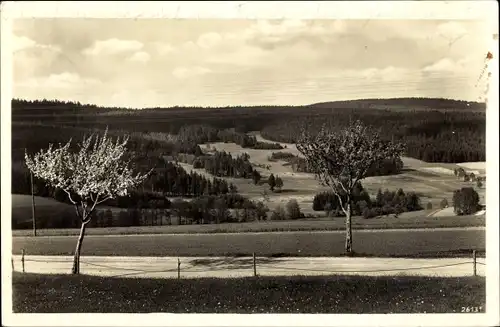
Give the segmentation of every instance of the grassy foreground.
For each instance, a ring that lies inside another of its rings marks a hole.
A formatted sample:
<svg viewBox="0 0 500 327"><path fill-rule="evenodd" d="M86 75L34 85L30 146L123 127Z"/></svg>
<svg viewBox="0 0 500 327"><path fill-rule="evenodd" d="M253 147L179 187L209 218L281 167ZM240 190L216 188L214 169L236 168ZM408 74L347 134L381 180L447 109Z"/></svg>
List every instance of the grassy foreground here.
<svg viewBox="0 0 500 327"><path fill-rule="evenodd" d="M220 279L213 278L184 280L166 279L141 279L86 276L25 274L15 273L13 277L13 310L17 313L134 313L157 312L186 313L455 313L459 313L462 306L482 306L483 313L485 306L485 277L444 278L416 277L366 277L362 276L280 277L271 277Z"/></svg>

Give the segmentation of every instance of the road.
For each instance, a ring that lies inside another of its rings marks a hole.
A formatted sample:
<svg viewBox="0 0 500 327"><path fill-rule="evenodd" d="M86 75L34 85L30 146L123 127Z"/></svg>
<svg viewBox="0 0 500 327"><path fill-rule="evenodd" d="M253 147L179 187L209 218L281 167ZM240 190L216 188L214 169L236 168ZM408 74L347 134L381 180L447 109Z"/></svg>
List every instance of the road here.
<svg viewBox="0 0 500 327"><path fill-rule="evenodd" d="M291 257L287 258L256 258L256 273L261 276L284 275L359 275L380 276L387 275L442 276L452 277L469 276L473 275L473 267L472 260L468 258L424 259L390 258L350 258ZM178 258L172 257L108 257L95 256L91 257L81 257L81 273L90 275L124 277L147 278L177 278ZM180 273L182 278L207 277L215 277L224 278L253 276L253 257L236 258L232 257L180 257ZM50 274L66 274L70 272L72 264L72 256L25 256L24 272ZM476 267L478 275L485 276L485 258L479 258ZM14 263L15 271L22 271L21 256L14 256Z"/></svg>
<svg viewBox="0 0 500 327"><path fill-rule="evenodd" d="M192 256L248 256L255 252L258 256L301 256L310 257L343 255L344 249L345 235L343 231L324 231L322 232L274 232L252 233L192 234L116 235L89 235L85 237L82 249L82 256ZM463 252L470 253L472 249L485 250L485 227L472 228L463 228L413 229L403 230L353 230L353 249L357 253L367 256L389 257L393 256L426 257L436 257ZM24 248L26 255L72 255L76 244L77 236L43 236L39 237L12 237L12 254L20 254Z"/></svg>

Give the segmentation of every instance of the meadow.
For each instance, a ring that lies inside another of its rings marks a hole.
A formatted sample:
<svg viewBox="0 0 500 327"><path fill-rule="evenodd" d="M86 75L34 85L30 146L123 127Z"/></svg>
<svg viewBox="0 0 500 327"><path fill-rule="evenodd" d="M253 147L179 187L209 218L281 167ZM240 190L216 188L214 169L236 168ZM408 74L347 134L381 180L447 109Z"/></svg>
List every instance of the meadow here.
<svg viewBox="0 0 500 327"><path fill-rule="evenodd" d="M110 235L87 235L82 248L82 256L228 256L248 256L255 252L258 256L344 256L345 235L344 231L323 231L291 232L282 232L234 233L176 234ZM449 257L463 255L470 257L473 250L485 252L485 228L457 228L453 229L441 228L428 229L386 230L353 230L353 251L360 256L393 257ZM70 236L12 237L12 253L18 255L24 250L27 255L72 255L77 236Z"/></svg>
<svg viewBox="0 0 500 327"><path fill-rule="evenodd" d="M184 280L117 278L86 276L21 274L16 272L13 277L13 312L18 313L142 313L158 312L179 313L375 313L460 313L463 307L473 305L478 308L478 312L484 312L486 302L484 277L442 278L397 276L393 277L332 276L313 277L309 276L242 278L225 279L209 278Z"/></svg>

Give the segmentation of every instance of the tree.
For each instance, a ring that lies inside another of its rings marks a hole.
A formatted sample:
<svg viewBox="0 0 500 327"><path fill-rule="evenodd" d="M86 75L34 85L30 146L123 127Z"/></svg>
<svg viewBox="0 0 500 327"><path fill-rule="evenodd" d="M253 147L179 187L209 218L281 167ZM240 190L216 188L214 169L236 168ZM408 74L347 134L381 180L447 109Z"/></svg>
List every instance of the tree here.
<svg viewBox="0 0 500 327"><path fill-rule="evenodd" d="M126 160L128 137L119 138L115 141L108 137L107 129L101 137L94 134L84 138L81 144L77 144L78 151L73 151L71 147L71 139L64 145L60 144L57 148L50 144L47 150L41 150L32 157L25 153L25 160L27 166L34 176L44 180L53 187L59 188L66 192L70 201L74 206L81 224L80 233L75 250L72 270L72 274L79 274L81 246L85 235L85 229L92 217L92 213L97 205L118 196L124 196L133 188L143 183L151 171L144 174L138 173L134 174L130 165L131 157Z"/></svg>
<svg viewBox="0 0 500 327"><path fill-rule="evenodd" d="M258 185L261 179L261 175L260 174L257 170L253 170L252 174L252 178L255 185Z"/></svg>
<svg viewBox="0 0 500 327"><path fill-rule="evenodd" d="M267 194L267 190L264 190L261 194L264 202L266 203L270 201L270 198L268 192Z"/></svg>
<svg viewBox="0 0 500 327"><path fill-rule="evenodd" d="M297 219L301 218L301 212L300 207L298 203L295 199L292 199L288 201L286 205L286 212L289 219Z"/></svg>
<svg viewBox="0 0 500 327"><path fill-rule="evenodd" d="M365 177L369 168L382 160L399 158L404 150L404 146L399 143L382 140L378 131L373 131L359 121L353 121L345 128L337 132L329 132L324 124L318 133L313 134L303 128L297 143L297 148L304 156L308 165L322 185L330 187L339 200L340 206L345 215L346 234L345 249L347 254L352 253L352 228L351 224L353 192L357 183Z"/></svg>
<svg viewBox="0 0 500 327"><path fill-rule="evenodd" d="M453 197L453 201L454 211L457 215L469 215L475 213L479 208L479 196L477 192L471 187L466 187L459 190L454 191Z"/></svg>
<svg viewBox="0 0 500 327"><path fill-rule="evenodd" d="M277 176L275 179L275 187L280 191L283 186L283 179L282 181L281 177Z"/></svg>
<svg viewBox="0 0 500 327"><path fill-rule="evenodd" d="M476 178L476 185L478 188L482 188L483 184L482 180L478 178L477 180Z"/></svg>
<svg viewBox="0 0 500 327"><path fill-rule="evenodd" d="M269 212L269 208L262 202L260 202L260 201L256 203L256 215L258 220L266 220L267 218L267 212Z"/></svg>
<svg viewBox="0 0 500 327"><path fill-rule="evenodd" d="M227 204L225 200L221 198L218 198L214 203L214 215L216 219L216 223L219 224L219 223L228 221L230 217L230 213L228 209Z"/></svg>
<svg viewBox="0 0 500 327"><path fill-rule="evenodd" d="M272 174L271 174L268 179L268 181L269 187L271 191L274 191L274 189L276 186L276 180L274 175Z"/></svg>
<svg viewBox="0 0 500 327"><path fill-rule="evenodd" d="M448 200L446 198L442 198L444 199L440 202L440 208L442 209L447 208L449 204L448 205Z"/></svg>
<svg viewBox="0 0 500 327"><path fill-rule="evenodd" d="M286 218L286 213L284 209L280 204L279 206L275 208L272 212L271 216L271 220L285 220Z"/></svg>

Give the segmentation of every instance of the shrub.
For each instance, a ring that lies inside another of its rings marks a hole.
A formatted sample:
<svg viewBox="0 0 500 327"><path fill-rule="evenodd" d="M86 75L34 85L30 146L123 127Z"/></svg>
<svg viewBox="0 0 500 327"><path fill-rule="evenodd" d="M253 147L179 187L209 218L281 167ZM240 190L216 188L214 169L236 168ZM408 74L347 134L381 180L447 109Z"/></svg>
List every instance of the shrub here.
<svg viewBox="0 0 500 327"><path fill-rule="evenodd" d="M471 187L466 187L459 190L454 191L453 197L453 201L454 211L457 215L466 215L476 213L479 209L479 196L477 192Z"/></svg>
<svg viewBox="0 0 500 327"><path fill-rule="evenodd" d="M298 203L295 199L290 199L286 205L286 209L287 217L290 219L297 219L301 218L302 213L301 212L300 207Z"/></svg>
<svg viewBox="0 0 500 327"><path fill-rule="evenodd" d="M431 202L428 202L426 206L427 211L428 210L432 210L433 208L433 206Z"/></svg>
<svg viewBox="0 0 500 327"><path fill-rule="evenodd" d="M394 212L396 219L401 213L405 212L405 211L402 205L401 204L397 204L394 208Z"/></svg>
<svg viewBox="0 0 500 327"><path fill-rule="evenodd" d="M329 202L327 202L324 207L324 210L327 217L331 217L331 213L333 208L332 204Z"/></svg>
<svg viewBox="0 0 500 327"><path fill-rule="evenodd" d="M482 180L478 178L476 181L476 185L478 188L482 188L483 184Z"/></svg>
<svg viewBox="0 0 500 327"><path fill-rule="evenodd" d="M281 205L274 209L271 216L271 220L285 220L286 218L286 213L282 206Z"/></svg>
<svg viewBox="0 0 500 327"><path fill-rule="evenodd" d="M367 219L373 217L372 214L372 210L370 208L366 207L365 209L364 207L362 214L365 219Z"/></svg>
<svg viewBox="0 0 500 327"><path fill-rule="evenodd" d="M443 209L448 207L449 206L448 202L446 198L444 198L440 203L440 208Z"/></svg>

